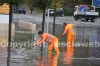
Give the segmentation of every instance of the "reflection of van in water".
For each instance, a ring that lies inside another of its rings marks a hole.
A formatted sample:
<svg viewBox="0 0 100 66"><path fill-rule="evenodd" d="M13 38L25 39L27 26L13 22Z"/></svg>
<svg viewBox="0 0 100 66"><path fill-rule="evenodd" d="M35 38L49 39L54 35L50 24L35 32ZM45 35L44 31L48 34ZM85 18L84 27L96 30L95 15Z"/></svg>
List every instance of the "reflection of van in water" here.
<svg viewBox="0 0 100 66"><path fill-rule="evenodd" d="M21 5L19 8L15 8L14 11L15 13L22 14L20 13L26 14L26 12L25 7Z"/></svg>

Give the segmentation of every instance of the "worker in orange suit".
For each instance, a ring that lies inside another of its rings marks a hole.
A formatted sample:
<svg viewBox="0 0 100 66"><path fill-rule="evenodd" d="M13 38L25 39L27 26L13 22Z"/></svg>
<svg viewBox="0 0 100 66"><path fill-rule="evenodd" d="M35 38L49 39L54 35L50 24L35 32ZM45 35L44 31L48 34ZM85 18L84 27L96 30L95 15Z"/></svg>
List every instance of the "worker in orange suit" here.
<svg viewBox="0 0 100 66"><path fill-rule="evenodd" d="M68 24L65 22L63 23L64 27L64 32L62 34L63 37L67 32L67 50L69 53L70 49L69 51L68 47L72 47L71 51L72 50L73 52L74 46L73 48L74 38L74 25L72 24ZM70 44L71 44L71 45L70 46Z"/></svg>
<svg viewBox="0 0 100 66"><path fill-rule="evenodd" d="M47 42L49 44L48 48L48 52L51 53L52 53L53 47L54 49L55 50L57 54L59 54L58 43L58 39L54 36L50 34L46 33L44 33L41 31L39 31L38 34L40 37L40 38L36 43L36 45L41 44L43 44L43 42Z"/></svg>

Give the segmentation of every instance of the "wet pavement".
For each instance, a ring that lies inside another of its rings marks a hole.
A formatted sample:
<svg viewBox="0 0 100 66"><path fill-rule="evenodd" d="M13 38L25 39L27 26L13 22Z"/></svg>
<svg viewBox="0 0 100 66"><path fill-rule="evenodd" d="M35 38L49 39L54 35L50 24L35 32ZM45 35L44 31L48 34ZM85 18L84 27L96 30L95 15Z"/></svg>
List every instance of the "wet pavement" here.
<svg viewBox="0 0 100 66"><path fill-rule="evenodd" d="M92 42L92 43L98 41L96 42L100 42L100 27L98 26L93 27L83 26L75 26L75 43L74 47L67 47L65 46L61 47L61 46L59 47L60 51L60 54L58 55L54 53L56 52L51 53L53 54L48 54L47 47L47 45L46 45L41 53L40 48L41 50L40 46L37 46L29 50L28 50L21 54L17 54L19 53L26 48L21 49L17 48L16 49L14 48L12 49L13 53L12 51L11 61L11 65L9 66L100 66L100 58L99 60L100 56L100 44L98 43L99 46L98 47L96 46L89 45L88 47L88 44ZM58 38L59 38L63 30L63 29L62 25L56 24L56 33L55 33ZM61 37L59 40L59 42L66 42L67 34L65 37ZM34 36L35 41L36 41L38 36L37 33L38 32L37 30ZM49 33L53 34L52 33L52 24L50 24ZM41 30L41 28L36 28L39 30ZM81 42L81 44L78 43ZM67 51L68 50L70 51Z"/></svg>
<svg viewBox="0 0 100 66"><path fill-rule="evenodd" d="M0 36L0 66L7 66L7 46L8 40L5 38L1 38Z"/></svg>
<svg viewBox="0 0 100 66"><path fill-rule="evenodd" d="M37 46L24 52L21 55L20 53L26 48L15 47L17 48L11 48L11 57L10 66L100 66L100 42L99 44L100 40L100 26L75 26L75 40L74 47L70 46L71 47L61 46L59 47L60 53L59 55L55 54L54 50L52 54L48 54L47 48L47 44L44 48L43 51L40 51L40 46ZM67 35L63 37L60 37L61 33L62 35L63 29L62 25L58 24L56 24L56 32L55 34L59 39L60 44L62 42L66 42L67 36ZM42 25L38 25L37 30L35 33L34 37L34 41L36 41L38 36L37 33L42 28L38 28ZM53 34L52 33L52 24L50 24L49 27L50 27L49 29L49 33ZM4 60L3 56L2 58L0 58L0 66L3 66L1 63L6 61L1 60L3 58ZM27 39L32 37L31 36L27 38ZM95 43L96 42L97 42L99 43ZM91 42L91 46L90 44ZM94 45L96 44L96 46ZM7 65L3 65L5 66Z"/></svg>

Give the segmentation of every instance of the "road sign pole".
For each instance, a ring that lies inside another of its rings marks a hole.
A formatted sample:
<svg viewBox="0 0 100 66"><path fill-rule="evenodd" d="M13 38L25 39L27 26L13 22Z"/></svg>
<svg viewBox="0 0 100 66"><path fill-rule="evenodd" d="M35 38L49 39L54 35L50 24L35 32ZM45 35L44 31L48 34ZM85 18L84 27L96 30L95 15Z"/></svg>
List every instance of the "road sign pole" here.
<svg viewBox="0 0 100 66"><path fill-rule="evenodd" d="M49 10L51 9L48 9L48 15L47 26L47 34L49 30Z"/></svg>
<svg viewBox="0 0 100 66"><path fill-rule="evenodd" d="M33 20L32 27L35 19L36 8L34 8L33 19ZM33 36L34 37L33 31L33 27L32 30L32 41L34 40Z"/></svg>
<svg viewBox="0 0 100 66"><path fill-rule="evenodd" d="M93 0L92 1L92 7L93 5Z"/></svg>

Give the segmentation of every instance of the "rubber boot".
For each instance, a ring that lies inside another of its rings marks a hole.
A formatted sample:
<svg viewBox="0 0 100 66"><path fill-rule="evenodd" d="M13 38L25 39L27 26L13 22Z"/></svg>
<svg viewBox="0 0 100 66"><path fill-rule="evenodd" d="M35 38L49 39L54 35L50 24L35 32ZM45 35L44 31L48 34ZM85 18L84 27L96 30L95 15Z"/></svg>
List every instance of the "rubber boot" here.
<svg viewBox="0 0 100 66"><path fill-rule="evenodd" d="M59 55L60 54L59 50L55 52L57 53L55 54Z"/></svg>
<svg viewBox="0 0 100 66"><path fill-rule="evenodd" d="M52 54L52 51L48 51L48 54Z"/></svg>

